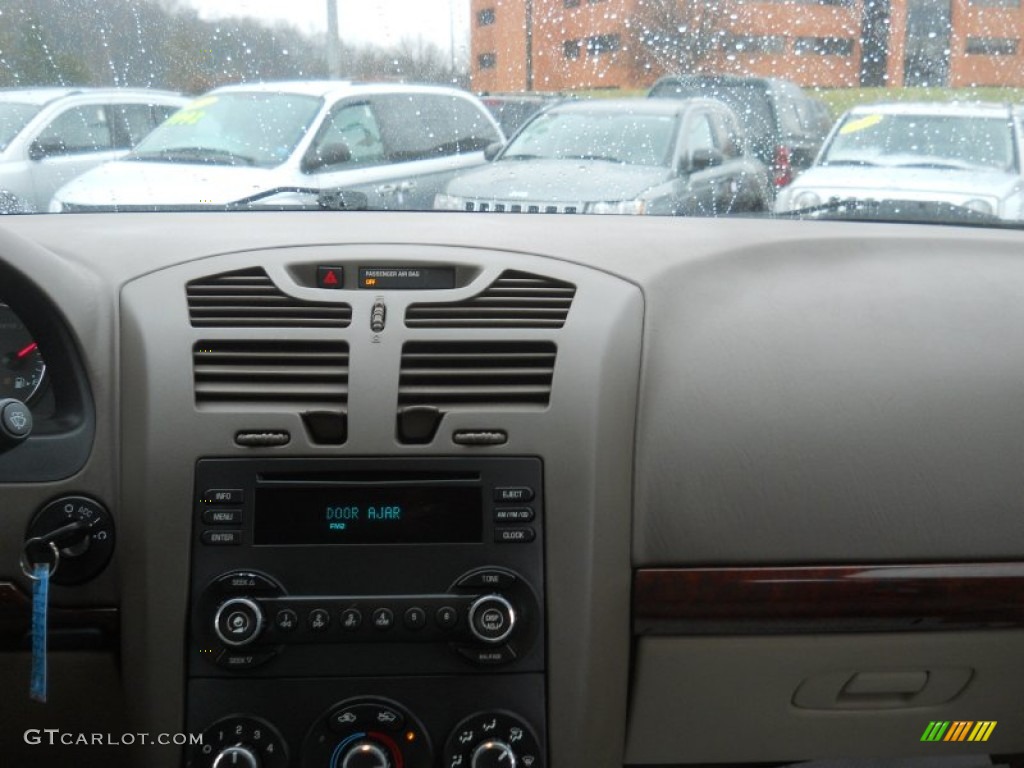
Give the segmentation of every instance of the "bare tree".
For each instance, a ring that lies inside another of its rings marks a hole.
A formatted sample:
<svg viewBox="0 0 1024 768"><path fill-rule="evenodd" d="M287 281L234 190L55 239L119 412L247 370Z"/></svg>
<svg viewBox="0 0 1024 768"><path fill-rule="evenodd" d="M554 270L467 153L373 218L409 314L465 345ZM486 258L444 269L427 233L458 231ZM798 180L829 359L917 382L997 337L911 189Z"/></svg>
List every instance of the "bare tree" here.
<svg viewBox="0 0 1024 768"><path fill-rule="evenodd" d="M676 74L702 71L721 47L726 34L724 22L726 15L724 0L637 0L636 9L627 22L634 41L633 67L640 78L651 78L668 73Z"/></svg>

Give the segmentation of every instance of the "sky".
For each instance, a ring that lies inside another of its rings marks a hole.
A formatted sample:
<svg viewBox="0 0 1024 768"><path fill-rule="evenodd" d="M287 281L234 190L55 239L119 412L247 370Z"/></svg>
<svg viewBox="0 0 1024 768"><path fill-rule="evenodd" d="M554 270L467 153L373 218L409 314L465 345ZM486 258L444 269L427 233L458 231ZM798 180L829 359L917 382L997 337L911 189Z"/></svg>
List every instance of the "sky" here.
<svg viewBox="0 0 1024 768"><path fill-rule="evenodd" d="M419 36L435 43L445 52L450 51L453 30L451 20L454 11L454 31L456 51L462 59L467 57L469 0L337 0L340 32L343 41L368 42L387 47L398 43L404 38L415 39ZM326 26L326 0L184 0L197 9L203 18L212 19L234 16L250 16L263 19L282 19L307 32L324 33Z"/></svg>

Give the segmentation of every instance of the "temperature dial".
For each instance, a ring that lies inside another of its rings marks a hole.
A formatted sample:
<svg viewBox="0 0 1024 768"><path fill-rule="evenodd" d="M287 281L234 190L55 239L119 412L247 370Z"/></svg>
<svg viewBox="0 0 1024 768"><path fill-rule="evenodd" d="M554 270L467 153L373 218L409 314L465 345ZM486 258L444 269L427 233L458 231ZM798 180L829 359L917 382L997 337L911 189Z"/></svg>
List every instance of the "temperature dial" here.
<svg viewBox="0 0 1024 768"><path fill-rule="evenodd" d="M433 753L426 731L413 713L392 700L375 697L360 697L339 702L319 718L314 724L304 744L302 767L307 768L435 768Z"/></svg>

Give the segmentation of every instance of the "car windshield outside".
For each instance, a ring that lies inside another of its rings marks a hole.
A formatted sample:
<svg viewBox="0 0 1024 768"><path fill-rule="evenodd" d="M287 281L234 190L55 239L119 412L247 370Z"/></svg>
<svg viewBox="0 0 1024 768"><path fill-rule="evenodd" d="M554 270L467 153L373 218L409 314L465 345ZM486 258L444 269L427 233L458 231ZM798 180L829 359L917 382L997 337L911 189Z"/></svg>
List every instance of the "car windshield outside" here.
<svg viewBox="0 0 1024 768"><path fill-rule="evenodd" d="M677 121L669 115L637 115L628 113L606 114L555 111L544 114L528 124L510 144L501 157L506 160L546 158L557 159L595 159L635 165L667 165L671 157L672 142L675 136Z"/></svg>
<svg viewBox="0 0 1024 768"><path fill-rule="evenodd" d="M199 98L184 107L159 126L137 146L128 159L167 162L205 162L273 167L287 158L303 136L322 105L322 100L314 96L282 93L229 93L213 94Z"/></svg>
<svg viewBox="0 0 1024 768"><path fill-rule="evenodd" d="M15 102L0 101L0 151L4 150L10 142L27 124L40 109L38 105Z"/></svg>
<svg viewBox="0 0 1024 768"><path fill-rule="evenodd" d="M803 217L802 202L881 200L899 210L906 199L945 205L928 216L929 223L961 223L941 212L966 200L1002 227L1024 224L1020 105L1024 100L1024 5L1018 0L439 0L295 0L286 4L261 0L8 0L0 15L0 213L157 210L323 209L325 199L373 210L545 211L694 216ZM492 163L527 158L611 160L561 171L576 178L551 195L530 187L509 189L476 172ZM71 91L90 88L141 89L192 99L181 111L124 112L118 104L57 108L37 95L44 89ZM701 99L721 102L735 117L681 125L668 115L643 114L630 103L652 99L682 103ZM881 167L884 174L862 182L816 173L845 167ZM672 176L624 179L612 165L670 168ZM593 115L560 110L565 103L609 101L620 106ZM998 190L983 194L965 171L1001 173ZM537 205L490 205L520 193ZM899 111L907 103L962 109ZM391 88L421 85L445 89L431 94ZM474 179L473 206L460 191L466 178ZM815 217L842 218L846 209L834 205ZM673 205L652 205L670 185Z"/></svg>
<svg viewBox="0 0 1024 768"><path fill-rule="evenodd" d="M841 125L821 160L821 165L887 165L899 167L923 167L958 169L993 169L1004 171L1015 169L1017 160L1013 139L1014 125L1007 117L964 117L944 115L904 114L850 115Z"/></svg>

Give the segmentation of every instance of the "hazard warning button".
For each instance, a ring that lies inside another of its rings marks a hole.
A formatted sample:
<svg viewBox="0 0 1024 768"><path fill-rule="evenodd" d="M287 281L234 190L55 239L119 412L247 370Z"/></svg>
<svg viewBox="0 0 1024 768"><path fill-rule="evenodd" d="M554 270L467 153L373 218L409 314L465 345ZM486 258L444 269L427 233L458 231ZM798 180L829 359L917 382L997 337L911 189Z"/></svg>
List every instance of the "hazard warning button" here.
<svg viewBox="0 0 1024 768"><path fill-rule="evenodd" d="M343 267L337 266L317 266L317 285L319 288L332 289L339 289L343 287Z"/></svg>

